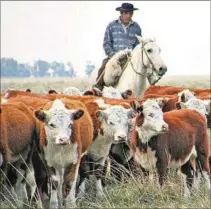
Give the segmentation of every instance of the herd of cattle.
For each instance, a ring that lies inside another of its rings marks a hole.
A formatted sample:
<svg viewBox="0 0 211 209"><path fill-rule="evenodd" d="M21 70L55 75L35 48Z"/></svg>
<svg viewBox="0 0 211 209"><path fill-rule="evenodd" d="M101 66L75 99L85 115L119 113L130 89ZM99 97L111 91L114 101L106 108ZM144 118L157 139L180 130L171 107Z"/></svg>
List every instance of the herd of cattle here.
<svg viewBox="0 0 211 209"><path fill-rule="evenodd" d="M97 89L92 89L82 92L72 86L61 93L51 90L46 95L34 94L29 89L25 91L9 90L2 94L0 112L1 116L0 163L1 171L0 175L1 187L6 185L17 195L18 199L24 202L30 198L35 197L36 202L41 208L43 195L47 194L50 201L50 208L57 208L62 205L70 207L75 206L76 198L85 195L86 180L91 175L95 175L96 193L98 197L103 195L105 174L109 171L110 159L114 159L125 167L128 162L141 168L144 174L149 174L155 167L158 173L160 186L164 184L167 173L167 169L172 167L180 169L184 182L184 195L188 197L199 189L200 178L203 176L210 193L210 144L209 135L211 124L211 114L210 89L191 89L168 86L151 86L145 92L144 97L140 99L132 96L132 91L119 92L111 87L105 87L102 92Z"/></svg>

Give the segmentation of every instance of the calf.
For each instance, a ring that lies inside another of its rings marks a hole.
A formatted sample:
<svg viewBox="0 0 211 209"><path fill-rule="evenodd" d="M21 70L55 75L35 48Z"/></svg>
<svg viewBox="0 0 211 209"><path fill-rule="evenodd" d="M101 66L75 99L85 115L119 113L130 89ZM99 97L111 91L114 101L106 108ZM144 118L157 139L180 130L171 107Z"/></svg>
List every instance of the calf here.
<svg viewBox="0 0 211 209"><path fill-rule="evenodd" d="M10 102L1 105L1 122L0 120L1 127L0 150L1 165L0 166L2 170L0 178L2 183L5 179L2 172L4 172L12 183L14 187L14 191L17 195L20 201L20 206L28 199L26 191L26 182L28 182L31 190L31 198L34 196L36 187L34 176L34 172L32 164L32 158L31 158L36 138L36 126L35 119L33 115L33 111L27 107L24 103L18 102ZM16 173L17 179L11 178L10 171L11 170ZM41 204L38 200L37 203L41 208Z"/></svg>
<svg viewBox="0 0 211 209"><path fill-rule="evenodd" d="M66 95L77 95L82 96L83 95L83 91L82 93L78 88L74 87L71 86L71 87L66 88L63 93Z"/></svg>
<svg viewBox="0 0 211 209"><path fill-rule="evenodd" d="M138 115L137 115L135 128L133 131L133 136L131 140L131 149L134 159L144 170L149 171L153 168L156 168L159 176L159 181L160 185L163 185L166 175L166 169L169 167L181 167L182 175L184 180L185 192L186 197L190 197L190 192L188 187L192 186L192 181L194 176L195 184L193 185L197 187L197 183L200 177L201 172L204 176L210 191L210 181L209 177L210 173L209 166L209 153L208 138L206 128L206 121L202 115L194 110L190 110L186 109L167 112L162 115L161 109L152 101L141 104L134 102L130 105L137 111ZM191 159L192 157L196 158L197 165L196 169L198 176L192 174L193 170L191 166ZM164 129L163 125L167 123L169 127ZM164 133L160 132L164 131Z"/></svg>
<svg viewBox="0 0 211 209"><path fill-rule="evenodd" d="M130 119L134 116L132 109L126 109L121 106L116 105L116 106L107 107L105 110L100 110L98 109L95 113L97 118L101 123L100 128L96 131L98 131L92 144L87 154L83 158L80 168L80 179L79 186L82 194L84 193L85 187L85 180L90 176L88 175L94 174L96 178L96 182L97 196L102 196L103 192L102 183L102 171L105 164L106 159L109 153L110 148L113 143L119 143L124 142L128 140L128 134L132 124Z"/></svg>
<svg viewBox="0 0 211 209"><path fill-rule="evenodd" d="M51 180L51 187L50 208L57 208L59 205L59 201L58 196L62 197L64 204L70 207L75 205L75 189L78 172L78 168L80 164L81 158L88 149L91 143L93 136L93 125L90 116L85 107L81 102L75 100L71 101L67 99L56 99L55 101L51 101L44 106L43 110L36 110L35 115L40 122L40 146L44 157Z"/></svg>
<svg viewBox="0 0 211 209"><path fill-rule="evenodd" d="M132 91L129 89L123 92L121 92L117 89L113 88L115 87L109 86L110 87L104 86L103 90L102 91L102 97L117 99L126 99L131 96L132 96Z"/></svg>
<svg viewBox="0 0 211 209"><path fill-rule="evenodd" d="M145 91L144 96L145 96L149 94L153 94L166 95L171 95L176 94L186 89L188 89L193 92L195 92L196 96L207 96L211 95L211 90L209 89L202 89L182 87L166 86L151 86Z"/></svg>

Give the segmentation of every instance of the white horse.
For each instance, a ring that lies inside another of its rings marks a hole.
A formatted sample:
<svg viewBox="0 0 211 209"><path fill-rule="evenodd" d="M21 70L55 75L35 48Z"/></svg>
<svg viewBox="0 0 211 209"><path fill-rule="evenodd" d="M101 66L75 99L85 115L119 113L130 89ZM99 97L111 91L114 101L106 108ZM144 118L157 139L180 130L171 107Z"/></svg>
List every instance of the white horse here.
<svg viewBox="0 0 211 209"><path fill-rule="evenodd" d="M139 36L136 36L140 43L131 52L131 57L125 69L121 73L118 69L118 61L120 61L116 59L127 53L129 54L129 50L125 50L117 53L110 59L106 65L105 70L103 77L104 82L107 86L111 85L110 83L112 75L116 72L120 77L118 81L113 87L123 92L126 89L131 89L136 97L141 97L146 89L149 85L153 85L157 81L166 73L167 69L165 64L160 55L161 50L157 44L156 45L155 39L149 39L143 38Z"/></svg>

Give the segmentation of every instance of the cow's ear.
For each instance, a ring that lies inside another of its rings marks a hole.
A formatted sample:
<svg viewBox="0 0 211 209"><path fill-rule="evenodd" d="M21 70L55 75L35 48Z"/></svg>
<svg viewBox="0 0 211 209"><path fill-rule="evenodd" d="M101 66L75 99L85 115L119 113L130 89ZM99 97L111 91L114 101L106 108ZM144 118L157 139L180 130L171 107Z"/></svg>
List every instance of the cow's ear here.
<svg viewBox="0 0 211 209"><path fill-rule="evenodd" d="M24 91L26 92L30 92L31 94L31 90L28 88Z"/></svg>
<svg viewBox="0 0 211 209"><path fill-rule="evenodd" d="M123 99L127 99L128 97L132 96L133 93L132 90L129 89L121 93L121 95Z"/></svg>
<svg viewBox="0 0 211 209"><path fill-rule="evenodd" d="M92 89L94 93L94 96L102 97L103 93L102 95L102 90L101 92L98 88L94 88Z"/></svg>
<svg viewBox="0 0 211 209"><path fill-rule="evenodd" d="M156 101L160 107L162 110L166 104L167 104L170 99L171 98L157 98Z"/></svg>
<svg viewBox="0 0 211 209"><path fill-rule="evenodd" d="M205 105L206 110L206 114L210 114L211 110L211 100L204 100L203 102Z"/></svg>
<svg viewBox="0 0 211 209"><path fill-rule="evenodd" d="M34 112L34 113L36 117L39 121L44 122L47 120L47 114L41 109L37 110Z"/></svg>
<svg viewBox="0 0 211 209"><path fill-rule="evenodd" d="M185 94L183 92L180 97L181 102L184 102L182 103L186 102Z"/></svg>
<svg viewBox="0 0 211 209"><path fill-rule="evenodd" d="M87 90L83 92L83 95L86 96L90 95L94 95L94 92L91 90Z"/></svg>
<svg viewBox="0 0 211 209"><path fill-rule="evenodd" d="M130 117L130 119L135 117L136 116L135 112L131 107L128 111L127 109L127 115L129 119Z"/></svg>
<svg viewBox="0 0 211 209"><path fill-rule="evenodd" d="M52 89L48 91L48 94L59 94L54 90Z"/></svg>
<svg viewBox="0 0 211 209"><path fill-rule="evenodd" d="M186 103L181 102L177 102L176 105L176 109L186 109L187 108L185 104Z"/></svg>
<svg viewBox="0 0 211 209"><path fill-rule="evenodd" d="M176 108L176 109L180 110L178 109L182 109L180 105L180 102L178 102L175 104Z"/></svg>
<svg viewBox="0 0 211 209"><path fill-rule="evenodd" d="M99 118L97 119L101 121L105 120L106 116L105 112L103 110L100 110L96 111L96 117Z"/></svg>
<svg viewBox="0 0 211 209"><path fill-rule="evenodd" d="M137 113L142 113L143 109L143 106L136 101L132 101L131 103L130 101L130 104L134 111L139 112Z"/></svg>
<svg viewBox="0 0 211 209"><path fill-rule="evenodd" d="M76 111L72 112L72 118L73 120L77 120L83 116L84 115L84 111L79 109L80 110L74 110Z"/></svg>

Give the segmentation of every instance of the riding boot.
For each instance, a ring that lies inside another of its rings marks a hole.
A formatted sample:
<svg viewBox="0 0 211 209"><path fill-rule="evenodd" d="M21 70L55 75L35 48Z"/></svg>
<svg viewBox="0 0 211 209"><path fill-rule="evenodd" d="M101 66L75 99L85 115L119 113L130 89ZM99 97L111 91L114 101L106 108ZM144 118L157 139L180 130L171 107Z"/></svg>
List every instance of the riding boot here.
<svg viewBox="0 0 211 209"><path fill-rule="evenodd" d="M103 72L108 61L109 61L110 57L108 57L104 59L102 63L102 65L98 71L98 75L96 79L97 83L92 86L93 87L97 88L102 91L105 84L103 80L103 75L102 77L101 75ZM101 76L101 77L99 80L100 75Z"/></svg>

